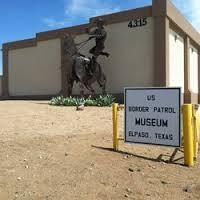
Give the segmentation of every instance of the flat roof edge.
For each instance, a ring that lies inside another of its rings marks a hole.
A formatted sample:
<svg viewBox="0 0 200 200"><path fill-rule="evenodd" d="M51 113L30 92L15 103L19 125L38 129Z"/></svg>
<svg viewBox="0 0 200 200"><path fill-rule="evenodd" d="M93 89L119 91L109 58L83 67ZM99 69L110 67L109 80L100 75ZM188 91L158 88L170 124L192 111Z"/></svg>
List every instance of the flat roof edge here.
<svg viewBox="0 0 200 200"><path fill-rule="evenodd" d="M36 33L36 37L28 39L16 41L5 43L3 45L3 49L12 50L16 49L25 48L38 45L37 44L37 42L47 40L58 38L62 37L62 35L67 34L78 35L86 33L85 29L89 27L95 26L94 25L94 23L97 18L100 17L104 20L106 25L111 24L118 23L132 19L136 18L145 17L151 17L152 15L152 6L145 6L147 7L138 8L119 12L90 18L89 20L90 22L89 23L75 26L63 28L41 32Z"/></svg>
<svg viewBox="0 0 200 200"><path fill-rule="evenodd" d="M125 21L130 20L130 18L134 18L147 17L151 17L152 15L152 6L144 6L146 7L137 8L129 10L122 11L115 13L99 16L94 17L90 18L90 24L94 25L94 22L100 17L104 20L105 20L106 25L109 24L124 22Z"/></svg>
<svg viewBox="0 0 200 200"><path fill-rule="evenodd" d="M167 0L167 13L166 13L168 18L177 26L189 37L199 46L200 49L200 34L186 18L175 6L171 1Z"/></svg>
<svg viewBox="0 0 200 200"><path fill-rule="evenodd" d="M10 50L30 47L38 45L37 44L37 42L47 40L58 38L62 37L65 34L79 35L85 33L85 29L89 27L93 27L95 22L98 17L100 17L104 20L106 25L111 24L118 23L130 20L131 19L145 17L149 17L153 16L152 6L147 6L145 7L137 8L129 10L121 11L116 13L108 14L90 18L89 23L80 25L52 30L41 32L36 33L36 37L28 39L16 41L5 43L3 45L3 50L8 49L6 50ZM178 27L195 42L198 46L200 49L200 34L185 17L174 5L170 0L164 0L166 1L161 3L164 5L165 3L164 10L166 11L161 11L161 15L168 17L172 23L173 23Z"/></svg>
<svg viewBox="0 0 200 200"><path fill-rule="evenodd" d="M4 43L2 44L3 50L8 49L17 49L21 47L22 45L24 49L25 48L31 46L36 46L37 43L36 38L30 38L28 39L21 40L9 42L8 43Z"/></svg>

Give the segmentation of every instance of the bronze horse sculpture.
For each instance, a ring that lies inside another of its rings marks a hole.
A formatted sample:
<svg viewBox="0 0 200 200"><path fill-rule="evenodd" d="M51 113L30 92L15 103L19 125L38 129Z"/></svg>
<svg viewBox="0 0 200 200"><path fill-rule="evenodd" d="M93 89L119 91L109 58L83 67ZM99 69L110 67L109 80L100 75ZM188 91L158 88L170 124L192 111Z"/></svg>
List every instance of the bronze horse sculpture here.
<svg viewBox="0 0 200 200"><path fill-rule="evenodd" d="M69 35L65 35L67 36L64 36L63 41L64 55L68 57L68 60L70 60L70 64L68 65L70 69L67 75L68 89L68 96L72 95L72 90L74 83L75 82L79 83L80 89L80 94L83 95L84 93L84 87L88 89L92 94L96 94L92 86L93 83L96 82L98 83L102 90L103 95L107 92L105 91L106 85L106 76L102 69L100 65L94 57L90 58L83 55L78 52L78 50L77 46L74 41L73 37ZM91 70L92 68L92 72L91 74Z"/></svg>

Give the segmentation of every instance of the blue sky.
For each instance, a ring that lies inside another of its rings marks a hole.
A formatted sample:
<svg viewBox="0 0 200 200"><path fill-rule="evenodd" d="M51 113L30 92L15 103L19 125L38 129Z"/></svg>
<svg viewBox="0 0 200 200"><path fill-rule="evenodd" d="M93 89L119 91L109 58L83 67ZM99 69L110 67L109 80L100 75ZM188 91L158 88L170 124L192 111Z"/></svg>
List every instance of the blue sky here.
<svg viewBox="0 0 200 200"><path fill-rule="evenodd" d="M16 0L0 0L0 49L3 43L34 37L36 33L49 30L76 25L84 23L87 23L90 17L95 16L106 14L139 7L149 5L151 5L151 0L83 0ZM172 0L173 2L196 28L200 32L200 5L199 0ZM0 51L0 74L2 74L2 55Z"/></svg>

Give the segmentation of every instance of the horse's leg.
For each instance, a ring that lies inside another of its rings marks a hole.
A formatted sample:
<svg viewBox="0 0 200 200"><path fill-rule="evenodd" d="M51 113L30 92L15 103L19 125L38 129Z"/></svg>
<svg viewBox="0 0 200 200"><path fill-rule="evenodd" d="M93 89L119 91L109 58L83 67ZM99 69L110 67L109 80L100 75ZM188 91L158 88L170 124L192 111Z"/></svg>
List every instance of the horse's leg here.
<svg viewBox="0 0 200 200"><path fill-rule="evenodd" d="M72 91L74 80L72 79L71 78L68 82L68 87L67 85L68 89L68 96L71 96L72 95Z"/></svg>
<svg viewBox="0 0 200 200"><path fill-rule="evenodd" d="M104 94L105 96L106 92L106 84L104 82L103 84L99 84L102 90L102 94Z"/></svg>
<svg viewBox="0 0 200 200"><path fill-rule="evenodd" d="M95 95L95 91L91 85L88 84L84 86L93 94L91 95Z"/></svg>
<svg viewBox="0 0 200 200"><path fill-rule="evenodd" d="M101 75L103 76L98 79L97 80L98 83L102 90L102 94L106 94L106 79L105 75Z"/></svg>
<svg viewBox="0 0 200 200"><path fill-rule="evenodd" d="M102 94L104 94L105 96L106 92L106 84L103 84L102 89Z"/></svg>
<svg viewBox="0 0 200 200"><path fill-rule="evenodd" d="M84 87L83 83L79 82L80 94L82 98L84 95Z"/></svg>

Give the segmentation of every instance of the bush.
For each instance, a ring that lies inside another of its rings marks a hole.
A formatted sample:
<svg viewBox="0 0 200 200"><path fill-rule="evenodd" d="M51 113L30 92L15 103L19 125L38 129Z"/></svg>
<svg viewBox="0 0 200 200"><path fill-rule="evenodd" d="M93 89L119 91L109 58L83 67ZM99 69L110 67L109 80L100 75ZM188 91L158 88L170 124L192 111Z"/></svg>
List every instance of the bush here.
<svg viewBox="0 0 200 200"><path fill-rule="evenodd" d="M96 97L96 102L97 106L111 106L115 99L112 95L100 95L97 99Z"/></svg>
<svg viewBox="0 0 200 200"><path fill-rule="evenodd" d="M90 95L89 97L85 99L84 105L87 106L96 106L97 105L95 99L92 99Z"/></svg>
<svg viewBox="0 0 200 200"><path fill-rule="evenodd" d="M112 95L108 95L109 94L105 95L99 95L98 97L94 98L93 99L90 95L88 98L71 97L64 97L62 96L54 97L51 99L49 104L51 105L60 106L75 106L83 104L83 105L88 106L102 106L100 107L107 106L111 106L115 99Z"/></svg>
<svg viewBox="0 0 200 200"><path fill-rule="evenodd" d="M51 105L62 106L68 105L69 106L74 106L78 104L76 104L76 100L73 96L72 98L71 96L66 98L62 96L57 96L59 97L53 97L50 102L49 104Z"/></svg>

